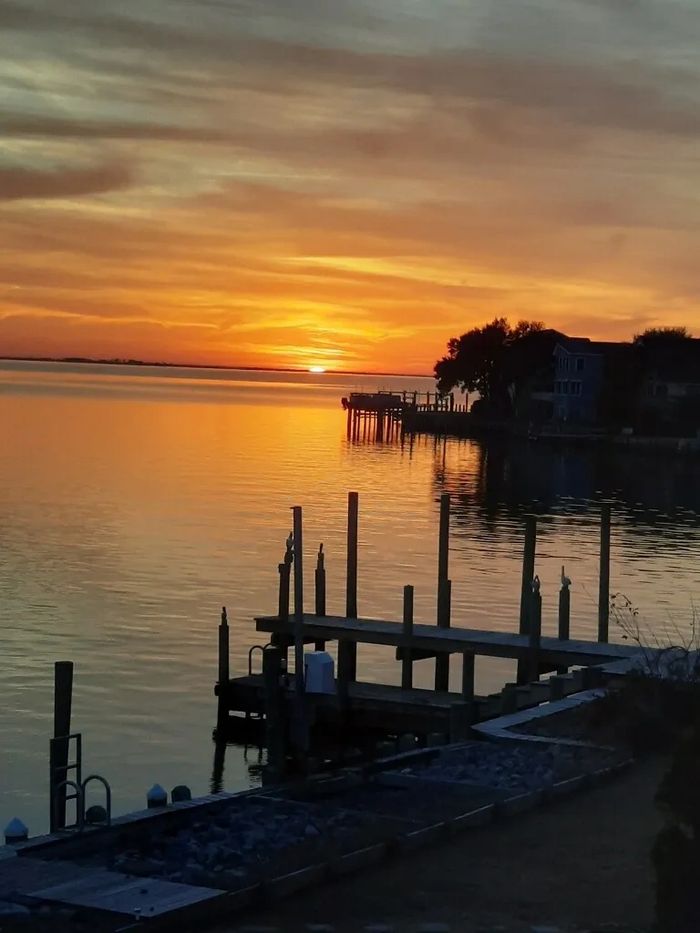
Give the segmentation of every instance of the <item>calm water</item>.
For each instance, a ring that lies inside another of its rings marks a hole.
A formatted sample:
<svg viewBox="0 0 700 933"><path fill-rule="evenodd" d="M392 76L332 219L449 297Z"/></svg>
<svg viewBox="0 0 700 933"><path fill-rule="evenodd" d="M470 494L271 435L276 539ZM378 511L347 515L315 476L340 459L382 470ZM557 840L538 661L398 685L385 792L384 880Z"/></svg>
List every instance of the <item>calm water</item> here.
<svg viewBox="0 0 700 933"><path fill-rule="evenodd" d="M369 444L348 442L339 397L354 388L432 388L429 381L230 372L0 363L0 655L0 823L20 814L36 833L47 825L47 751L52 722L52 662L71 658L76 664L73 727L83 733L85 765L112 781L115 813L141 807L148 785L189 783L196 793L207 793L212 771L216 632L221 604L228 607L232 630L232 670L244 672L248 647L257 641L251 619L276 607L277 570L294 503L303 505L310 595L313 551L322 540L327 554L329 612L342 612L346 497L349 488L360 491L360 613L399 618L403 584L416 585L416 621L434 621L438 499L445 489L453 494L452 576L455 624L512 630L518 613L522 513L534 509L542 515L537 570L542 580L545 631L554 631L560 564L573 579L572 630L593 638L596 629L597 505L602 496L614 503L612 588L630 596L648 630L687 629L700 587L700 496L696 462L581 453L556 454L534 445L499 447L464 441ZM398 666L390 649L364 648L359 655L361 675L397 680ZM248 786L252 775L240 749L227 751L224 781L228 790ZM511 673L509 662L479 661L477 688L497 688ZM429 685L433 668L426 662L416 665L416 683Z"/></svg>

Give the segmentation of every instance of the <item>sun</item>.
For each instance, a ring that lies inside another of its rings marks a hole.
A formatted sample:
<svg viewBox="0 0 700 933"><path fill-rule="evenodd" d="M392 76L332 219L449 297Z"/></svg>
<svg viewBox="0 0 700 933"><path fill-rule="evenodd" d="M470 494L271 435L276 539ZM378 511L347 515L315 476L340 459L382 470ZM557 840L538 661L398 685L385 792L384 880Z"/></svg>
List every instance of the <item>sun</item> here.
<svg viewBox="0 0 700 933"><path fill-rule="evenodd" d="M318 365L313 365L308 368L309 373L317 374L321 374L326 372L326 368L322 366Z"/></svg>

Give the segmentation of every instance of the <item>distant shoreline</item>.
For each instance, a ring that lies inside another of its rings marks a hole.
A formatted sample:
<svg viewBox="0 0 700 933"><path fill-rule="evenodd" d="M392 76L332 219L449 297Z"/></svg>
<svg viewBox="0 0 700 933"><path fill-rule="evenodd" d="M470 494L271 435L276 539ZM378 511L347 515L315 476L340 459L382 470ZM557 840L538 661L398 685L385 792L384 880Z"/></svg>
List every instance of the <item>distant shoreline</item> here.
<svg viewBox="0 0 700 933"><path fill-rule="evenodd" d="M60 358L46 357L6 356L0 354L0 361L47 363L82 364L164 368L177 368L234 371L284 373L307 374L305 375L373 376L430 379L435 377L431 374L411 374L391 372L380 372L337 370L328 369L323 373L313 373L306 369L283 368L254 366L159 362L130 359L100 359L80 357L64 357Z"/></svg>

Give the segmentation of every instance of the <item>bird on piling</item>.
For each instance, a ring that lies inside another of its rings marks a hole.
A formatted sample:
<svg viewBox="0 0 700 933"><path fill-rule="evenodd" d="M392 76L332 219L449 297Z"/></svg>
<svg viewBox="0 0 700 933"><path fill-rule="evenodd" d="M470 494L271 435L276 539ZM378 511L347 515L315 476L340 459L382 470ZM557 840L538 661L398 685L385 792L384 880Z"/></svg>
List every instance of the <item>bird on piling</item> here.
<svg viewBox="0 0 700 933"><path fill-rule="evenodd" d="M568 589L571 584L571 578L565 575L565 567L566 566L562 565L561 570L561 585L563 589Z"/></svg>

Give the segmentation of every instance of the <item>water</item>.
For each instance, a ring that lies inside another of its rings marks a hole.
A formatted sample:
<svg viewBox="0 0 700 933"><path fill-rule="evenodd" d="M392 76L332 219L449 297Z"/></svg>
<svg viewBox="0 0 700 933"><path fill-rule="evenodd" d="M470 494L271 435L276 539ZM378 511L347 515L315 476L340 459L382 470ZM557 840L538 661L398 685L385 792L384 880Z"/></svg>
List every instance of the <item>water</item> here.
<svg viewBox="0 0 700 933"><path fill-rule="evenodd" d="M537 570L542 580L545 632L554 632L560 564L572 578L572 633L595 638L599 499L611 499L614 507L612 587L632 599L645 630L678 640L675 628L686 633L700 586L700 489L695 479L697 462L586 452L559 454L535 445L504 446L428 438L380 445L348 441L339 397L356 388L431 389L416 378L344 377L104 366L1 363L0 368L0 650L0 823L18 813L35 833L47 825L47 749L52 726L53 661L70 658L76 663L73 727L83 733L85 766L108 777L113 786L115 813L139 808L150 783L188 783L196 794L209 791L213 757L211 730L215 720L216 634L221 605L229 607L233 672L246 670L248 647L258 640L251 619L276 609L277 567L290 526L290 505L303 504L309 596L312 592L313 552L323 540L328 574L328 612L342 612L346 497L349 488L360 491L360 613L399 619L403 584L416 586L416 621L434 621L438 499L445 489L454 495L451 569L455 624L513 631L517 620L523 512L541 513ZM390 648L360 647L360 675L398 683L399 667ZM223 778L227 790L248 787L257 758L229 748ZM477 689L496 689L513 671L508 661L477 661ZM416 684L430 685L432 664L415 665Z"/></svg>

